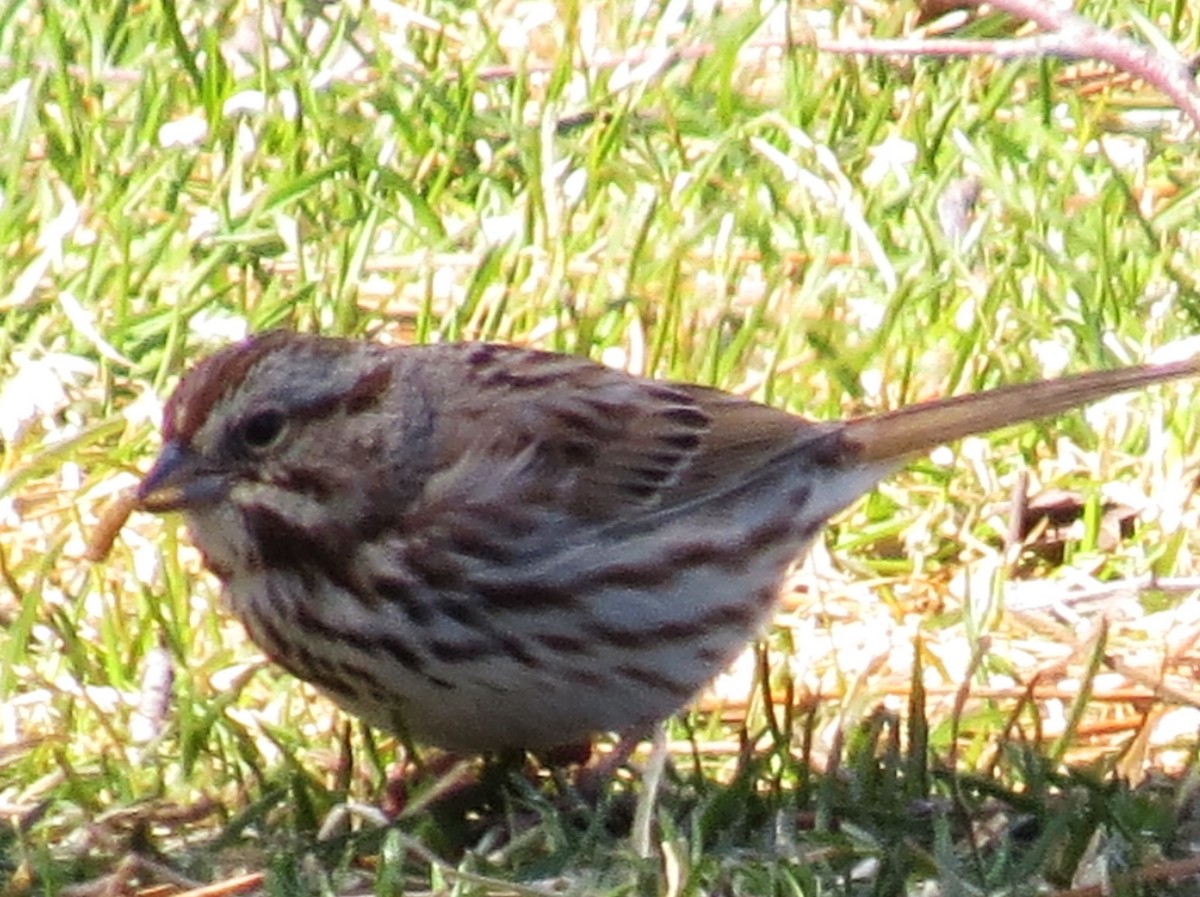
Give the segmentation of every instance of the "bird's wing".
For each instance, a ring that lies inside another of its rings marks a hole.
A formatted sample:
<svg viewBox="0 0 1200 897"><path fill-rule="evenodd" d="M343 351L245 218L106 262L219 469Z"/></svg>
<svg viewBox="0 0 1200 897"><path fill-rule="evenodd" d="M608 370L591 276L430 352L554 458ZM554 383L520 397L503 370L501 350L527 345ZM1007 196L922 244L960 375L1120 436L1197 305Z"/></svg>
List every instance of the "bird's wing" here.
<svg viewBox="0 0 1200 897"><path fill-rule="evenodd" d="M448 478L463 477L461 493L510 495L514 477L520 477L522 500L555 505L584 519L601 522L715 497L807 439L831 431L830 426L811 424L786 412L703 387L677 385L635 377L583 359L490 345L460 348L470 360L462 366L454 408L439 419L439 468Z"/></svg>

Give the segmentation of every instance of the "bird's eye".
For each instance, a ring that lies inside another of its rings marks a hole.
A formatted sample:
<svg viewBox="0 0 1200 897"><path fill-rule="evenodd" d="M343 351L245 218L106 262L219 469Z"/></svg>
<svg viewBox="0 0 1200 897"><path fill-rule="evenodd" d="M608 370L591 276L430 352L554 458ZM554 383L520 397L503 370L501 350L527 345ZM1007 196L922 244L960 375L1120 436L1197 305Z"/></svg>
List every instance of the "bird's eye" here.
<svg viewBox="0 0 1200 897"><path fill-rule="evenodd" d="M284 414L277 409L265 409L250 416L242 424L239 429L240 440L246 448L256 451L261 451L269 448L279 441L285 430L286 420Z"/></svg>

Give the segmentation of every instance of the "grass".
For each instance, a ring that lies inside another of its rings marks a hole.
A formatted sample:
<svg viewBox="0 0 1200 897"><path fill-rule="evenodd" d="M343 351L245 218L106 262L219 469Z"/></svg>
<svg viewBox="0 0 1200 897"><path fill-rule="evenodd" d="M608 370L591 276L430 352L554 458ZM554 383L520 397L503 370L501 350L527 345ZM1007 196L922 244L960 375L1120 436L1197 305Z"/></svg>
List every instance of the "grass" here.
<svg viewBox="0 0 1200 897"><path fill-rule="evenodd" d="M670 764L648 830L633 821L640 780L625 775L594 814L573 806L552 782L516 780L471 814L424 811L418 792L392 827L353 807L378 803L396 748L261 659L230 620L176 520L134 519L103 564L83 561L85 541L105 505L154 455L159 404L187 363L243 332L283 326L396 341L496 339L589 355L638 372L714 384L824 420L1053 373L1133 362L1196 331L1198 153L1160 98L1080 63L869 59L755 49L754 39L816 27L895 37L912 22L913 4L732 7L558 4L276 7L66 0L0 6L0 533L0 878L4 894L170 893L247 873L260 894L1078 894L1104 880L1123 893L1189 893L1178 873L1193 853L1196 717L1190 644L1199 631L1186 580L1196 574L1195 397L1189 384L1113 400L1088 413L969 441L916 464L839 518L793 581L771 636L668 732ZM1018 564L1005 554L1009 494L1021 474L1031 490L1066 489L1081 519L1061 540L1034 533ZM1083 13L1114 29L1145 21L1194 53L1200 21L1186 3L1083 3ZM940 212L966 177L980 191L959 232ZM1101 606L1077 603L1078 594L1151 574L1161 588L1118 591ZM1133 535L1106 536L1105 503L1138 511ZM988 16L967 26L973 35L1007 34L1005 20ZM701 43L711 50L691 61L655 54Z"/></svg>

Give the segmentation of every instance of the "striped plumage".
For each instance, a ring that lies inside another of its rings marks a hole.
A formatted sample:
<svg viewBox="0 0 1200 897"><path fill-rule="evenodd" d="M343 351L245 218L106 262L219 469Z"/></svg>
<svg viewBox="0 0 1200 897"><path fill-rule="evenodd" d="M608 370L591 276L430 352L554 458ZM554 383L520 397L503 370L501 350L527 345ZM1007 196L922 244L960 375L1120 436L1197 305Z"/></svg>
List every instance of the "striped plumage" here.
<svg viewBox="0 0 1200 897"><path fill-rule="evenodd" d="M1105 372L994 391L842 423L817 423L715 390L636 378L578 358L484 343L398 348L277 331L230 346L200 363L185 377L166 407L163 453L138 492L143 509L184 511L191 533L254 641L276 661L370 722L454 750L543 749L577 743L598 732L638 730L679 708L734 657L768 617L784 572L825 521L912 454L963 435L1057 412L1110 393L1192 373L1192 362Z"/></svg>

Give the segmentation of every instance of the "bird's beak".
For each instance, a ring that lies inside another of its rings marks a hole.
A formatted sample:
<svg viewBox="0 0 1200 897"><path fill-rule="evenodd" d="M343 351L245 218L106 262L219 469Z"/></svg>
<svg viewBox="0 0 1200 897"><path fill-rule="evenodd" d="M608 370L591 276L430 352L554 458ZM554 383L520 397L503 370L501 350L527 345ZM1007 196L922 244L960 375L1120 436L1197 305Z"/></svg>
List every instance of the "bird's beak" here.
<svg viewBox="0 0 1200 897"><path fill-rule="evenodd" d="M226 476L203 469L196 455L177 442L167 442L154 464L136 490L136 505L138 509L155 513L185 510L215 503L226 496L228 489Z"/></svg>

